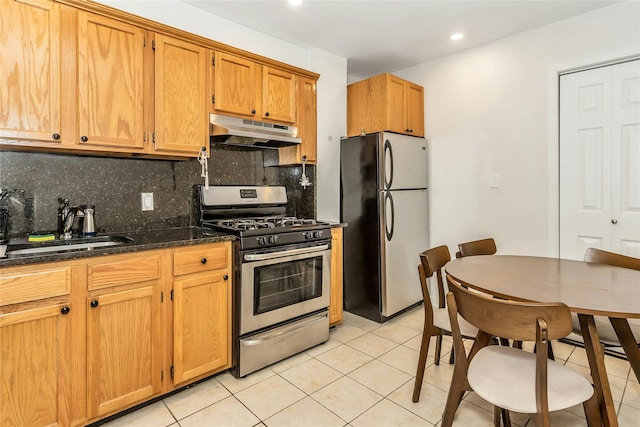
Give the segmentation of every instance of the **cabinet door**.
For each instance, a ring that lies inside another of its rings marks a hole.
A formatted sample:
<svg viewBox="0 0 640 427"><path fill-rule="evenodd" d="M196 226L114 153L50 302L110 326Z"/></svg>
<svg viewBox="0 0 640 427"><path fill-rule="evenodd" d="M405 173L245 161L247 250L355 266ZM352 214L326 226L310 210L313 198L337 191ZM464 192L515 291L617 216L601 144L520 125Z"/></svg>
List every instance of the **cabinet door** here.
<svg viewBox="0 0 640 427"><path fill-rule="evenodd" d="M423 87L407 81L407 125L409 135L413 136L422 137L425 135L424 128L424 91Z"/></svg>
<svg viewBox="0 0 640 427"><path fill-rule="evenodd" d="M244 116L253 117L256 113L255 63L251 61L232 55L219 52L215 52L215 66L214 91L215 97L214 108L216 112L225 112Z"/></svg>
<svg viewBox="0 0 640 427"><path fill-rule="evenodd" d="M158 281L151 281L138 288L113 292L96 296L90 296L87 302L87 386L89 419L115 412L142 401L160 392L161 385L160 298Z"/></svg>
<svg viewBox="0 0 640 427"><path fill-rule="evenodd" d="M79 99L78 128L81 144L93 147L116 147L134 149L142 149L144 145L143 99L144 93L143 64L144 30L132 25L86 12L80 11L78 17L78 92Z"/></svg>
<svg viewBox="0 0 640 427"><path fill-rule="evenodd" d="M263 66L263 77L262 84L263 88L262 101L262 118L268 120L290 123L294 123L296 118L296 76L292 73L265 66Z"/></svg>
<svg viewBox="0 0 640 427"><path fill-rule="evenodd" d="M161 34L156 34L155 65L155 151L165 151L197 155L202 147L209 148L209 120L207 108L208 90L207 91L208 50L198 45L169 37Z"/></svg>
<svg viewBox="0 0 640 427"><path fill-rule="evenodd" d="M298 117L298 133L302 140L300 148L300 157L307 155L307 162L314 163L317 161L317 106L316 81L311 79L301 77L299 80L299 89L300 107Z"/></svg>
<svg viewBox="0 0 640 427"><path fill-rule="evenodd" d="M0 138L49 141L54 142L60 141L61 129L60 38L60 12L58 4L47 0L27 0L23 1L6 1L2 3L2 13L0 19L0 52L0 111Z"/></svg>
<svg viewBox="0 0 640 427"><path fill-rule="evenodd" d="M213 272L184 276L174 281L174 383L178 384L201 375L230 367L230 322L231 290L227 272Z"/></svg>
<svg viewBox="0 0 640 427"><path fill-rule="evenodd" d="M405 80L399 78L392 75L387 75L386 102L387 125L385 129L393 132L406 134L408 133L407 120L407 114L406 109L407 105L406 84Z"/></svg>
<svg viewBox="0 0 640 427"><path fill-rule="evenodd" d="M343 232L342 228L332 228L331 232L332 238L331 273L331 282L329 314L330 325L334 325L341 322L343 317Z"/></svg>
<svg viewBox="0 0 640 427"><path fill-rule="evenodd" d="M63 303L45 304L37 308L0 315L0 426L69 426L69 418L67 401L69 389L68 379L71 368L69 364L70 339L69 324L69 304Z"/></svg>

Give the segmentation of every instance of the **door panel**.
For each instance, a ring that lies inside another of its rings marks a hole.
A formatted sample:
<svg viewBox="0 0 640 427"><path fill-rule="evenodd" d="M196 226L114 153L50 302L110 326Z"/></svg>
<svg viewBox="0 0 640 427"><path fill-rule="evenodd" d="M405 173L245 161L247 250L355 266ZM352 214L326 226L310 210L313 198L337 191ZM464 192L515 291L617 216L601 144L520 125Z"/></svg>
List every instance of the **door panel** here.
<svg viewBox="0 0 640 427"><path fill-rule="evenodd" d="M640 257L640 59L612 67L612 129L612 179L618 191L612 191L612 223L612 250L629 256Z"/></svg>
<svg viewBox="0 0 640 427"><path fill-rule="evenodd" d="M561 167L560 186L560 257L568 259L582 259L584 255L584 246L594 241L600 241L603 249L610 247L610 239L611 159L610 154L611 148L611 100L610 71L605 68L561 76L560 135L560 163Z"/></svg>
<svg viewBox="0 0 640 427"><path fill-rule="evenodd" d="M421 290L418 282L417 267L419 260L419 253L428 248L428 194L426 189L420 190L398 191L389 192L393 203L385 203L381 224L383 245L382 256L383 275L382 292L382 315L388 317L409 306L422 300ZM384 227L393 228L393 233L390 239L386 237ZM393 214L389 211L393 205Z"/></svg>
<svg viewBox="0 0 640 427"><path fill-rule="evenodd" d="M144 30L132 25L108 18L81 11L78 17L78 92L79 98L78 129L82 144L91 145L124 147L142 149L144 144L143 99L144 94L143 81L143 58Z"/></svg>
<svg viewBox="0 0 640 427"><path fill-rule="evenodd" d="M382 133L382 146L380 152L382 156L381 162L384 166L381 170L384 176L379 181L385 188L391 179L391 190L427 188L428 184L428 178L427 145L425 139L420 139L408 136L389 133ZM390 150L383 149L387 140L390 144Z"/></svg>
<svg viewBox="0 0 640 427"><path fill-rule="evenodd" d="M560 129L560 258L583 259L585 248L594 247L640 258L640 60L628 62L561 76Z"/></svg>
<svg viewBox="0 0 640 427"><path fill-rule="evenodd" d="M3 2L0 20L0 49L2 53L0 60L0 137L57 142L51 135L61 133L60 112L61 108L60 57L60 8L56 2L39 0Z"/></svg>

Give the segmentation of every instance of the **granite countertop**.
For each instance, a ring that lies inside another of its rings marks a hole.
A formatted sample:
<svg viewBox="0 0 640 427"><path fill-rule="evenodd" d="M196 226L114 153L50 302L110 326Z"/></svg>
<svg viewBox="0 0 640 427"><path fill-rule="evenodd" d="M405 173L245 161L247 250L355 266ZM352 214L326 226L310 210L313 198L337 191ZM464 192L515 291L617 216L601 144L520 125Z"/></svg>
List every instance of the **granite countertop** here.
<svg viewBox="0 0 640 427"><path fill-rule="evenodd" d="M32 254L10 255L0 260L0 267L24 265L38 263L73 260L81 258L102 256L146 250L159 249L208 243L232 240L236 238L232 235L210 230L203 231L200 227L186 227L132 232L110 233L109 235L130 237L134 241L121 245L87 249Z"/></svg>

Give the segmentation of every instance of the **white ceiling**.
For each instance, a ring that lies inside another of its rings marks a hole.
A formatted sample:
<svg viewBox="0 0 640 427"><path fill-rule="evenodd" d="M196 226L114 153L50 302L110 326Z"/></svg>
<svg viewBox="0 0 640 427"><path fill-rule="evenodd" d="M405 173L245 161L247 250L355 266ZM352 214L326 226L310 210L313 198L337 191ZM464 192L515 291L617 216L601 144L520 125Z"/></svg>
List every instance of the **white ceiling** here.
<svg viewBox="0 0 640 427"><path fill-rule="evenodd" d="M320 48L347 58L349 75L364 78L385 72L392 72L489 42L504 37L612 4L617 1L568 0L436 1L426 0L360 1L304 0L300 7L290 6L286 0L270 1L182 0L187 3L258 31L306 48ZM448 38L455 32L464 32L465 38L454 43Z"/></svg>

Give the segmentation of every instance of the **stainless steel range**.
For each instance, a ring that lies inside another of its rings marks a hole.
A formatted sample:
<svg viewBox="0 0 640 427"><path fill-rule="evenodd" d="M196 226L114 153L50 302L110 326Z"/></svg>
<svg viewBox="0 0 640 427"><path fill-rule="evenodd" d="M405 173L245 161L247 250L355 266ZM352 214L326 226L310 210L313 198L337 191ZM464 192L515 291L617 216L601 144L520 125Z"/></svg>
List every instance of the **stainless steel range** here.
<svg viewBox="0 0 640 427"><path fill-rule="evenodd" d="M210 188L198 187L200 218L202 228L232 233L238 237L235 253L236 279L234 350L235 375L241 377L327 340L329 335L328 309L329 304L331 244L330 226L325 223L285 216L287 200L285 188L280 186L211 186Z"/></svg>

